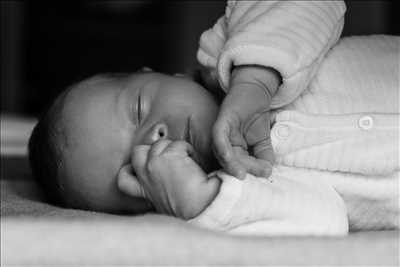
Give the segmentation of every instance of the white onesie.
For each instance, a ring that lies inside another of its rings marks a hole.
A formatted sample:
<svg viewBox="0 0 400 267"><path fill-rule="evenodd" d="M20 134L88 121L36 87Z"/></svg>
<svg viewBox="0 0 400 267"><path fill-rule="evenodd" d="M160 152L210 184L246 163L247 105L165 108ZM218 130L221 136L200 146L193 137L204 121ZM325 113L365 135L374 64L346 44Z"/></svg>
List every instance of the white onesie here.
<svg viewBox="0 0 400 267"><path fill-rule="evenodd" d="M271 137L277 164L272 176L274 183L269 185L250 176L243 182L227 182L235 178L219 175L223 181L222 188L243 187L240 191L243 195L228 195L231 201L238 203L225 218L216 219L214 211L225 209L219 197L193 222L207 227L238 232L294 234L342 234L348 230L342 225L344 208L338 198L344 201L350 230L399 228L400 201L399 196L399 121L400 37L379 35L344 38L338 42L344 22L345 4L341 1L228 1L226 12L211 29L202 34L197 56L201 64L214 70L224 91L229 91L230 72L233 66L255 64L274 68L282 75L282 83L272 100L273 118ZM277 203L282 203L284 211L279 219L268 223L268 214L259 214L255 209L260 209L260 213L275 210ZM259 221L256 228L243 228L250 220L252 225ZM267 202L256 201L250 191ZM306 225L316 223L314 232ZM320 211L311 216L311 209ZM249 214L241 213L248 208ZM325 223L331 218L332 225ZM268 203L275 203L272 208Z"/></svg>
<svg viewBox="0 0 400 267"><path fill-rule="evenodd" d="M222 181L219 193L212 203L198 216L188 222L210 229L236 234L259 235L345 235L348 231L348 222L345 204L333 187L324 181L315 177L298 177L291 175L285 175L285 170L275 167L269 179L253 177L249 173L243 181L219 171L211 175L217 175Z"/></svg>

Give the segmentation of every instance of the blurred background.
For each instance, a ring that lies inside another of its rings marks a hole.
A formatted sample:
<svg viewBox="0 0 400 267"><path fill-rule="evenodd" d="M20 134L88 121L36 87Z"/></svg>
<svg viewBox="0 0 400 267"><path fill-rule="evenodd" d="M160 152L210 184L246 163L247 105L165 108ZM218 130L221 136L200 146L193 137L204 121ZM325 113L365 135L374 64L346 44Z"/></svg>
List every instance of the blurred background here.
<svg viewBox="0 0 400 267"><path fill-rule="evenodd" d="M196 66L196 53L198 40L201 33L213 25L217 18L224 13L225 1L148 1L1 1L1 77L1 114L15 114L32 117L44 111L59 92L72 83L100 72L133 72L144 66L148 66L157 71L169 73L183 72ZM384 34L399 35L399 3L394 1L361 1L346 1L348 9L343 35Z"/></svg>

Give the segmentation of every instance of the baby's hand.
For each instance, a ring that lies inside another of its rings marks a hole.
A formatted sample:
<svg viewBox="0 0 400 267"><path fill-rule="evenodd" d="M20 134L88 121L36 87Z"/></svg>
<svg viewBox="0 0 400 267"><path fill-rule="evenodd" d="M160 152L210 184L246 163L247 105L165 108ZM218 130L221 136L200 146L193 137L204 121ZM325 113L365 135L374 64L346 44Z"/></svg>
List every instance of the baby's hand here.
<svg viewBox="0 0 400 267"><path fill-rule="evenodd" d="M192 146L186 142L182 141L173 141L162 139L149 146L142 145L134 148L132 159L132 165L136 172L137 178L143 189L146 198L151 201L157 212L187 219L193 218L199 214L207 207L217 194L219 189L219 180L216 178L209 179L206 174L191 157L193 150Z"/></svg>
<svg viewBox="0 0 400 267"><path fill-rule="evenodd" d="M214 125L213 130L213 143L216 156L226 172L240 179L244 178L246 173L248 172L256 176L269 177L274 159L274 155L270 138L270 102L278 87L279 83L279 74L275 71L271 69L258 66L241 66L235 68L232 74L230 89L222 104L217 120Z"/></svg>

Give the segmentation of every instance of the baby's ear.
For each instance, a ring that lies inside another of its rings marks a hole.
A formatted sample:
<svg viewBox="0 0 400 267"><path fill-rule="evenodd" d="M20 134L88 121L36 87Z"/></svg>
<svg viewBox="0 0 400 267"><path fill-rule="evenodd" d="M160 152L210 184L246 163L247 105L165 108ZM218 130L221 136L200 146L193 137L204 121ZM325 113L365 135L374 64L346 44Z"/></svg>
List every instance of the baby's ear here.
<svg viewBox="0 0 400 267"><path fill-rule="evenodd" d="M119 190L124 193L132 197L135 197L146 198L142 187L138 181L136 176L135 176L131 165L129 164L125 164L127 165L122 166L119 171L117 177L117 185Z"/></svg>

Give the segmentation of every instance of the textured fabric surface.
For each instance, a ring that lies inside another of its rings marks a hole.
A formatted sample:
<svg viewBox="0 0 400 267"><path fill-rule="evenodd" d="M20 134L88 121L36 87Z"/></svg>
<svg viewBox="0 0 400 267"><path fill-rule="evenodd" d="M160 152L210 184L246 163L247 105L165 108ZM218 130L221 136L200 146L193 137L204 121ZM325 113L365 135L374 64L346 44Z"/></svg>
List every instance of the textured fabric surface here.
<svg viewBox="0 0 400 267"><path fill-rule="evenodd" d="M400 128L400 107L399 103L400 81L400 37L379 35L345 38L328 53L315 77L305 91L294 101L289 105L277 111L275 123L273 127L271 136L277 158L278 163L289 166L335 171L358 173L369 175L387 175L400 170L399 150Z"/></svg>
<svg viewBox="0 0 400 267"><path fill-rule="evenodd" d="M251 237L237 237L200 229L175 218L157 215L133 216L120 216L74 210L60 209L42 202L34 184L28 180L3 180L8 177L1 177L1 265L34 265L38 266L73 265L149 265L153 264L170 265L182 264L187 265L199 264L230 265L338 265L399 265L399 231L360 232L353 233L346 237L335 238Z"/></svg>
<svg viewBox="0 0 400 267"><path fill-rule="evenodd" d="M343 38L337 43L342 29L345 6L343 2L318 1L298 2L272 1L229 1L224 17L219 19L213 28L203 33L198 52L199 61L216 72L222 88L228 91L231 67L236 65L255 64L273 68L281 73L282 84L272 102L273 116L271 139L278 165L287 166L284 176L290 178L325 180L339 193L346 205L350 229L390 229L399 227L399 174L400 168L399 149L400 131L399 78L400 38L395 36L374 35Z"/></svg>
<svg viewBox="0 0 400 267"><path fill-rule="evenodd" d="M275 68L282 76L282 84L272 100L271 107L276 108L283 106L291 102L306 88L318 69L323 58L328 51L338 40L342 30L346 8L343 1L229 1L225 13L212 28L202 34L197 55L199 62L205 66L214 69L218 74L218 78L222 88L227 91L229 87L230 73L233 66L255 64Z"/></svg>
<svg viewBox="0 0 400 267"><path fill-rule="evenodd" d="M247 173L245 180L239 180L223 172L217 172L218 177L223 181L219 193L214 201L198 216L189 222L210 229L243 235L276 236L290 235L294 236L309 235L341 236L348 234L348 223L346 207L342 199L330 184L318 177L298 175L295 171L292 175L287 175L276 167L268 179L255 177Z"/></svg>
<svg viewBox="0 0 400 267"><path fill-rule="evenodd" d="M215 200L197 217L189 222L207 228L237 234L266 235L346 235L349 227L351 231L371 230L400 229L400 183L399 172L384 176L367 176L359 174L333 172L283 166L275 166L271 176L267 179L248 175L245 180L241 181L222 172L217 172L223 182L219 193Z"/></svg>

